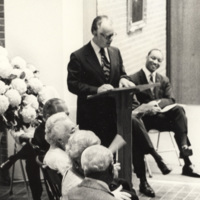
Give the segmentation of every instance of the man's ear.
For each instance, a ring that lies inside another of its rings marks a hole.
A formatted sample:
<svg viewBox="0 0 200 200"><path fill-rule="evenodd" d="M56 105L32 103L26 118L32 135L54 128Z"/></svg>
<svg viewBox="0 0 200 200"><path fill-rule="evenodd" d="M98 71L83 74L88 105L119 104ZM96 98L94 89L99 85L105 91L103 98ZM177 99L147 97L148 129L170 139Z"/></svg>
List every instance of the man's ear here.
<svg viewBox="0 0 200 200"><path fill-rule="evenodd" d="M114 168L112 163L111 163L108 168L109 175L110 174L114 174Z"/></svg>

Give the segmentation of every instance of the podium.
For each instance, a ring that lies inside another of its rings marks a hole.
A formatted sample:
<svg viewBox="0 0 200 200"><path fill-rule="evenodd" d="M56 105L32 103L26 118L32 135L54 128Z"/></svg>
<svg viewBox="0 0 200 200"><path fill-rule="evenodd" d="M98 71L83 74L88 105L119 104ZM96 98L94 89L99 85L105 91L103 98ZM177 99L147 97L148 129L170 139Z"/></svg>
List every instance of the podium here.
<svg viewBox="0 0 200 200"><path fill-rule="evenodd" d="M132 188L132 128L131 119L132 105L133 95L141 91L160 85L159 83L152 83L154 84L149 84L139 85L134 87L124 88L118 88L114 89L104 92L93 95L88 96L88 99L99 98L110 97L114 98L116 104L117 124L117 133L121 135L126 142L126 145L118 151L118 157L119 161L121 164L121 169L119 172L119 177L122 178L126 179Z"/></svg>

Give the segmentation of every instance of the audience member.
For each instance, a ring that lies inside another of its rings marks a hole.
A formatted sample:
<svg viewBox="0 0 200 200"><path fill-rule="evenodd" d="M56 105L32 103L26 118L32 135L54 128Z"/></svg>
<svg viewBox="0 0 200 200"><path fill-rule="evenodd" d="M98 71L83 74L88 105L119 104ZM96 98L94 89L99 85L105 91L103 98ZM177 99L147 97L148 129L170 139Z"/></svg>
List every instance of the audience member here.
<svg viewBox="0 0 200 200"><path fill-rule="evenodd" d="M109 97L104 97L106 98L88 100L87 96L107 91L119 87L127 87L135 85L128 80L125 72L121 55L119 49L110 46L115 35L114 29L111 20L107 16L103 15L104 16L97 16L93 21L91 29L93 36L92 40L90 42L80 49L71 54L70 61L68 65L68 75L67 82L69 91L77 95L78 96L77 105L77 123L81 129L94 131L100 138L103 146L108 147L114 138L117 132L116 120L115 103L113 98Z"/></svg>
<svg viewBox="0 0 200 200"><path fill-rule="evenodd" d="M112 181L114 176L113 155L111 151L105 147L100 145L94 145L85 149L81 157L81 162L82 168L84 172L85 177L81 183L77 186L71 189L68 194L67 197L68 200L76 199L83 200L87 199L100 200L114 200L116 199L111 192L108 186Z"/></svg>
<svg viewBox="0 0 200 200"><path fill-rule="evenodd" d="M29 183L32 194L34 200L39 200L41 199L42 191L42 186L40 178L40 171L39 166L36 162L36 156L41 154L44 155L47 151L49 148L49 144L46 142L45 137L45 121L52 115L59 112L65 112L68 116L69 112L66 103L61 99L55 98L54 98L47 100L43 108L43 120L41 124L35 129L34 137L30 140L30 138L28 138L24 135L19 138L20 143L25 142L27 143L17 152L17 154L10 156L6 162L2 163L0 168L3 170L7 170L19 159L25 159L26 163L26 171L29 181Z"/></svg>
<svg viewBox="0 0 200 200"><path fill-rule="evenodd" d="M57 170L62 176L71 166L71 162L67 152L65 150L69 138L72 133L74 133L75 129L75 125L66 114L65 112L60 112L55 114L54 113L51 117L50 116L46 122L45 129L46 134L45 137L46 141L50 144L50 148L49 149L45 155L43 162L45 164L52 169Z"/></svg>
<svg viewBox="0 0 200 200"><path fill-rule="evenodd" d="M88 147L94 145L99 145L100 143L100 139L91 131L79 130L71 136L68 142L68 149L69 157L71 158L72 162L72 168L66 172L66 173L63 178L62 185L62 192L63 200L67 199L67 195L70 190L71 189L79 184L80 184L84 177L83 168L82 170L81 163L81 156L83 151ZM134 190L129 187L129 184L128 186L124 184L125 182L120 179L116 179L116 176L114 180L109 186L110 188L115 197L119 200L125 200L129 199L138 200L138 198ZM116 164L115 166L115 175L117 174L116 171L117 169L118 171L118 164L116 170Z"/></svg>

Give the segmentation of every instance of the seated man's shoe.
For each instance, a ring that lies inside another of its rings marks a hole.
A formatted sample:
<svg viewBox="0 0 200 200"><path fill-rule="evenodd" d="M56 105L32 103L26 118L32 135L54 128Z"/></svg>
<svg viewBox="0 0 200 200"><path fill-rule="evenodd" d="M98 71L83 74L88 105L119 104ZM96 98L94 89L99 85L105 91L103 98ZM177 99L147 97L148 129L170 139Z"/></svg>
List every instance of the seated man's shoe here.
<svg viewBox="0 0 200 200"><path fill-rule="evenodd" d="M191 148L187 146L183 146L181 151L180 154L180 158L188 157L189 156L193 155L193 152Z"/></svg>
<svg viewBox="0 0 200 200"><path fill-rule="evenodd" d="M161 160L157 162L157 164L163 175L165 175L169 174L172 170L171 168L167 166L167 164L163 161L165 160Z"/></svg>
<svg viewBox="0 0 200 200"><path fill-rule="evenodd" d="M140 185L139 188L140 192L144 194L149 197L155 197L155 192L154 191L148 183L147 181L143 181L139 183L141 184Z"/></svg>
<svg viewBox="0 0 200 200"><path fill-rule="evenodd" d="M200 173L196 171L194 165L191 165L187 166L189 165L184 165L182 171L182 175L193 177L195 177L200 178Z"/></svg>

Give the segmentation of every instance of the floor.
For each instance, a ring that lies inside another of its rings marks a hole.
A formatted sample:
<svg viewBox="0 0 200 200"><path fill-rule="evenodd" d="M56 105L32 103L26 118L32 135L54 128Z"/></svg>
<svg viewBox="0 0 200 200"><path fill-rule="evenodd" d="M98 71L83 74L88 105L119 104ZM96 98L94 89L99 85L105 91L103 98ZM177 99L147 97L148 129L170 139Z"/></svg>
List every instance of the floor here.
<svg viewBox="0 0 200 200"><path fill-rule="evenodd" d="M177 158L175 152L164 152L160 153L165 160L174 170L168 175L162 175L151 156L146 156L151 169L153 176L152 178L148 178L148 181L152 187L155 191L157 197L149 198L140 193L138 189L139 183L134 173L133 176L133 185L136 190L140 200L193 200L200 200L200 178L192 178L181 175L182 166L180 166ZM188 126L190 138L192 145L194 155L190 158L195 165L198 171L200 171L200 161L199 157L200 153L200 135L199 130L200 118L197 116L200 116L200 106L186 106L185 108L188 118ZM13 195L9 195L9 186L0 186L0 200L23 200L27 199L27 193L23 183L15 183L13 189ZM170 138L167 132L162 133L160 147L167 148L171 146ZM156 144L157 135L153 132L150 136L154 144ZM42 200L48 200L47 193L46 195L45 186L44 189ZM29 193L30 197L32 195Z"/></svg>

